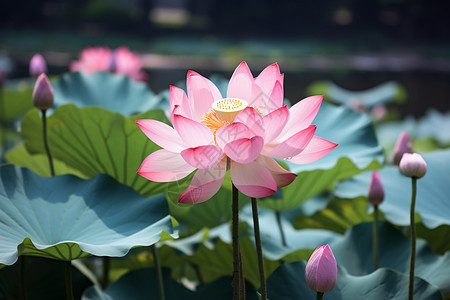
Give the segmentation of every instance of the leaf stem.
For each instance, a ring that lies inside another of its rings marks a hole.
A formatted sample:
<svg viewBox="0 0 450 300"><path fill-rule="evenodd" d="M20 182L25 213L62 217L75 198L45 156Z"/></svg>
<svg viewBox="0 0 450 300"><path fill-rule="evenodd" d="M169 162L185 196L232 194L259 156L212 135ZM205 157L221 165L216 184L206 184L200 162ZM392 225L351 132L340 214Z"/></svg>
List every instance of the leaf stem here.
<svg viewBox="0 0 450 300"><path fill-rule="evenodd" d="M251 197L254 228L254 233L257 253L258 265L260 278L261 292L261 299L263 300L267 300L267 291L265 277L264 262L263 258L261 241L259 225L258 211L257 202L255 198L252 198Z"/></svg>
<svg viewBox="0 0 450 300"><path fill-rule="evenodd" d="M47 133L46 110L41 110L42 114L43 130L43 140L46 153L48 158L51 176L55 176L55 173L52 158L49 146L48 145Z"/></svg>
<svg viewBox="0 0 450 300"><path fill-rule="evenodd" d="M409 300L413 300L414 288L414 276L415 262L416 244L415 221L414 219L415 215L415 207L417 187L417 178L412 176L412 193L411 197L410 220L411 240L410 263L409 281L408 298Z"/></svg>
<svg viewBox="0 0 450 300"><path fill-rule="evenodd" d="M65 272L66 290L66 296L67 300L74 300L73 292L72 279L72 265L70 260L65 262Z"/></svg>
<svg viewBox="0 0 450 300"><path fill-rule="evenodd" d="M25 300L27 299L26 292L26 286L25 265L25 256L20 256L20 277L21 295L22 299Z"/></svg>
<svg viewBox="0 0 450 300"><path fill-rule="evenodd" d="M162 273L161 267L157 253L157 250L155 244L154 244L150 246L152 253L154 262L154 266L156 271L158 283L158 287L159 295L160 300L164 300L165 298L164 287Z"/></svg>
<svg viewBox="0 0 450 300"><path fill-rule="evenodd" d="M379 246L378 227L378 216L379 214L378 205L374 205L374 213L373 232L373 260L374 270L378 269L379 265Z"/></svg>
<svg viewBox="0 0 450 300"><path fill-rule="evenodd" d="M109 283L110 259L110 257L105 256L103 257L102 258L103 276L102 283L102 289L105 290Z"/></svg>
<svg viewBox="0 0 450 300"><path fill-rule="evenodd" d="M278 211L275 212L277 224L279 228L281 239L282 245L285 247L287 247L286 239L285 236L281 220L281 213Z"/></svg>
<svg viewBox="0 0 450 300"><path fill-rule="evenodd" d="M240 255L239 232L239 207L238 203L239 193L237 188L232 183L232 236L233 258L233 275L232 279L233 293L233 299L236 300L241 299L241 278Z"/></svg>

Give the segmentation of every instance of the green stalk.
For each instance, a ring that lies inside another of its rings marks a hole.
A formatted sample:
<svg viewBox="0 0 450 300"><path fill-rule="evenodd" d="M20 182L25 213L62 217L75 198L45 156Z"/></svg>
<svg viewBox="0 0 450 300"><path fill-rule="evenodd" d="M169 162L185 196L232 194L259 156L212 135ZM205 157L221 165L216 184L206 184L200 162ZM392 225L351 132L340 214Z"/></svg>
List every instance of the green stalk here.
<svg viewBox="0 0 450 300"><path fill-rule="evenodd" d="M103 275L102 286L103 291L108 286L109 282L110 261L110 257L105 257L107 256L103 257L102 258Z"/></svg>
<svg viewBox="0 0 450 300"><path fill-rule="evenodd" d="M408 299L411 300L413 299L414 289L414 275L415 263L416 243L415 222L414 218L415 214L415 207L417 187L417 178L412 176L412 194L411 198L410 219L411 240L410 267L409 278L409 282Z"/></svg>
<svg viewBox="0 0 450 300"><path fill-rule="evenodd" d="M323 298L324 293L320 292L317 292L316 296L316 300L322 300Z"/></svg>
<svg viewBox="0 0 450 300"><path fill-rule="evenodd" d="M158 288L160 299L160 300L164 300L165 298L163 280L161 267L157 253L157 251L155 246L154 244L149 247L151 248L154 261L154 265L157 273L158 284Z"/></svg>
<svg viewBox="0 0 450 300"><path fill-rule="evenodd" d="M65 264L65 271L66 289L66 298L69 300L74 300L73 292L72 279L72 266L71 261L66 261Z"/></svg>
<svg viewBox="0 0 450 300"><path fill-rule="evenodd" d="M282 225L281 218L281 213L278 211L275 212L276 218L276 220L279 228L281 239L282 244L284 247L288 247L287 246L286 240L284 232Z"/></svg>
<svg viewBox="0 0 450 300"><path fill-rule="evenodd" d="M236 187L232 183L232 236L233 258L233 277L232 281L233 291L233 299L236 300L241 299L241 275L240 260L239 229L239 218L238 191Z"/></svg>
<svg viewBox="0 0 450 300"><path fill-rule="evenodd" d="M46 110L41 110L42 114L43 128L43 138L45 150L46 151L49 163L50 170L51 176L55 176L55 173L52 158L49 146L48 147L47 131L46 112Z"/></svg>
<svg viewBox="0 0 450 300"><path fill-rule="evenodd" d="M20 256L20 277L21 295L22 299L25 300L27 299L26 293L26 289L25 272L25 256Z"/></svg>
<svg viewBox="0 0 450 300"><path fill-rule="evenodd" d="M261 299L263 300L267 300L267 293L265 277L264 263L262 251L260 232L259 225L258 211L257 202L255 198L251 198L252 206L253 217L254 229L255 240L257 253L259 273L260 277L261 293Z"/></svg>
<svg viewBox="0 0 450 300"><path fill-rule="evenodd" d="M379 246L378 227L378 205L374 205L374 213L373 232L373 260L374 270L378 269L379 265Z"/></svg>

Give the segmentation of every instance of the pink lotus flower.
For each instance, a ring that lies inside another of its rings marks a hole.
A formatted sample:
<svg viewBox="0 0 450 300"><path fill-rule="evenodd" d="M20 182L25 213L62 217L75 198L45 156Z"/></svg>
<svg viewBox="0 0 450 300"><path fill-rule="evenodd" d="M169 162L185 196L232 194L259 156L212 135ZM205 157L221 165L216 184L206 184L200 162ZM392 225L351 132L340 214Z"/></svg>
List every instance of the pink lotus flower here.
<svg viewBox="0 0 450 300"><path fill-rule="evenodd" d="M102 71L106 72L110 71L119 74L124 74L135 80L143 81L147 80L148 76L142 69L142 63L138 54L130 51L127 47L121 47L115 50L114 51L106 47L92 47L83 49L80 55L80 60L72 62L69 68L72 72L77 71L89 73Z"/></svg>
<svg viewBox="0 0 450 300"><path fill-rule="evenodd" d="M150 180L158 182L167 182L179 180L197 170L189 186L179 197L179 203L199 203L210 199L221 187L227 168L228 159L232 183L243 193L251 197L259 198L269 196L276 192L278 187L283 187L291 183L297 175L287 171L276 162L275 158L288 160L294 163L301 164L312 162L324 156L338 145L315 135L316 126L311 124L319 109L323 96L313 96L300 101L290 109L283 105L283 77L277 64L270 65L255 79L246 63L242 62L235 71L230 80L227 92L227 98L223 98L220 92L212 82L195 72L189 71L187 77L187 97L184 91L174 86L170 87L170 103L172 127L156 120L138 120L137 124L152 141L163 148L149 155L142 163L137 173Z"/></svg>
<svg viewBox="0 0 450 300"><path fill-rule="evenodd" d="M313 253L307 263L305 270L305 276L306 282L311 289L315 291L323 293L331 291L334 287L336 282L337 276L337 266L335 258L333 253L331 249L328 244L323 246L318 247Z"/></svg>

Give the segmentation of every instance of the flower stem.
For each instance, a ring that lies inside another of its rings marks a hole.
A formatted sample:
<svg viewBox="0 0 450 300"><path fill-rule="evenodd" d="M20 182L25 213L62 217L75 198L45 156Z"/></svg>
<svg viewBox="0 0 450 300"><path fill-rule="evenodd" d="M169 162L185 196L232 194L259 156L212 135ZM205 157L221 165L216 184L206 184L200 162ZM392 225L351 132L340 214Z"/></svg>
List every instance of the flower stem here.
<svg viewBox="0 0 450 300"><path fill-rule="evenodd" d="M163 280L161 267L157 253L157 250L154 244L150 246L152 253L154 262L154 266L156 270L157 274L158 284L159 296L160 300L164 300L165 298Z"/></svg>
<svg viewBox="0 0 450 300"><path fill-rule="evenodd" d="M233 275L232 279L233 293L233 300L241 299L241 275L240 260L239 229L239 209L238 200L239 194L237 188L232 183L232 235L233 257Z"/></svg>
<svg viewBox="0 0 450 300"><path fill-rule="evenodd" d="M6 125L5 116L5 107L3 93L3 86L1 82L0 84L0 126ZM1 151L0 159L0 163L6 162L4 160L4 154L6 146L6 128L2 128L1 137L0 151Z"/></svg>
<svg viewBox="0 0 450 300"><path fill-rule="evenodd" d="M286 239L285 236L281 220L281 213L278 211L275 212L276 218L276 220L279 228L281 239L282 245L285 247L287 247Z"/></svg>
<svg viewBox="0 0 450 300"><path fill-rule="evenodd" d="M324 293L320 292L317 292L316 296L316 300L322 300L323 298Z"/></svg>
<svg viewBox="0 0 450 300"><path fill-rule="evenodd" d="M102 258L103 275L102 286L103 291L108 286L109 282L110 261L110 257L106 257L106 256Z"/></svg>
<svg viewBox="0 0 450 300"><path fill-rule="evenodd" d="M267 300L267 293L265 277L264 264L262 250L260 233L259 224L258 211L257 202L255 198L251 198L252 206L253 217L254 229L255 240L257 253L259 273L260 277L261 293L261 299L263 300Z"/></svg>
<svg viewBox="0 0 450 300"><path fill-rule="evenodd" d="M27 299L26 293L26 289L25 266L25 256L20 256L20 277L21 295L22 299L25 300Z"/></svg>
<svg viewBox="0 0 450 300"><path fill-rule="evenodd" d="M378 229L378 205L374 205L374 213L373 232L373 260L374 270L378 269L379 265L379 248Z"/></svg>
<svg viewBox="0 0 450 300"><path fill-rule="evenodd" d="M45 150L46 151L49 163L50 170L51 176L55 176L55 173L52 158L50 150L48 145L47 132L46 112L46 111L47 110L41 110L42 114L43 130L43 138Z"/></svg>
<svg viewBox="0 0 450 300"><path fill-rule="evenodd" d="M66 289L66 298L69 300L74 300L72 282L72 266L71 261L66 261L65 264L65 271Z"/></svg>
<svg viewBox="0 0 450 300"><path fill-rule="evenodd" d="M411 300L413 299L414 289L414 275L415 263L416 243L415 222L414 218L415 214L415 204L416 200L417 182L417 178L412 176L412 194L411 198L410 219L411 240L410 267L409 278L409 282L408 299Z"/></svg>

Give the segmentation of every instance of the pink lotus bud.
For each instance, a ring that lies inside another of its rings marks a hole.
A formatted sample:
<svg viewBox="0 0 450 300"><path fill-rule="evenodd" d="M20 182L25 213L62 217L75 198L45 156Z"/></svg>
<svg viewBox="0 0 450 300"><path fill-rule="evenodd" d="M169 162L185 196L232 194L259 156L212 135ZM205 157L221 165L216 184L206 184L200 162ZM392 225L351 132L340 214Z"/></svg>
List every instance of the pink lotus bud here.
<svg viewBox="0 0 450 300"><path fill-rule="evenodd" d="M29 70L31 76L37 76L43 73L46 73L47 71L47 65L45 60L42 55L38 54L35 54L30 61Z"/></svg>
<svg viewBox="0 0 450 300"><path fill-rule="evenodd" d="M398 166L402 157L404 153L412 153L412 144L411 140L407 131L403 131L400 135L395 145L393 152L393 163Z"/></svg>
<svg viewBox="0 0 450 300"><path fill-rule="evenodd" d="M34 85L33 98L34 106L39 109L44 110L46 110L52 107L54 100L54 94L52 88L48 79L44 72L42 74L38 76L35 86Z"/></svg>
<svg viewBox="0 0 450 300"><path fill-rule="evenodd" d="M382 203L384 198L384 191L382 183L378 171L373 171L372 176L369 186L368 193L368 198L369 202L373 205L378 205Z"/></svg>
<svg viewBox="0 0 450 300"><path fill-rule="evenodd" d="M334 287L336 282L337 274L337 266L335 258L328 244L323 246L318 247L313 253L307 263L305 270L305 275L306 281L308 285L312 290L323 293L331 291Z"/></svg>
<svg viewBox="0 0 450 300"><path fill-rule="evenodd" d="M405 176L409 177L422 178L426 173L427 169L427 165L425 161L421 155L416 153L405 153L402 157L399 166L400 170Z"/></svg>

